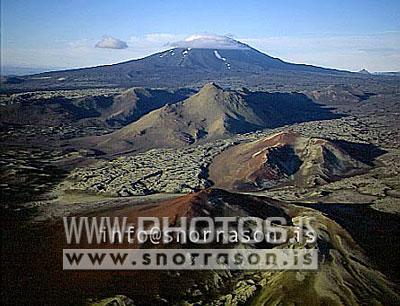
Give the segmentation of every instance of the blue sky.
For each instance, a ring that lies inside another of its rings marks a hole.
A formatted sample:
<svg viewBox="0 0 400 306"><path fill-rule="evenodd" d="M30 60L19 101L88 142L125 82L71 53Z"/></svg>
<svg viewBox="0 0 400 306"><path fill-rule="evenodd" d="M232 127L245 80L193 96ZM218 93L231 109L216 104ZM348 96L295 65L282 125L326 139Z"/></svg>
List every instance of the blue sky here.
<svg viewBox="0 0 400 306"><path fill-rule="evenodd" d="M246 1L174 1L170 0L158 1L140 1L128 0L124 1L62 0L1 0L2 65L29 67L76 67L108 64L141 57L163 49L167 43L180 40L194 33L230 34L236 39L243 41L270 55L294 62L311 64L344 69L357 70L364 68L374 71L400 70L400 0L360 0L334 1L314 0ZM126 43L128 47L119 49L95 48L105 34Z"/></svg>

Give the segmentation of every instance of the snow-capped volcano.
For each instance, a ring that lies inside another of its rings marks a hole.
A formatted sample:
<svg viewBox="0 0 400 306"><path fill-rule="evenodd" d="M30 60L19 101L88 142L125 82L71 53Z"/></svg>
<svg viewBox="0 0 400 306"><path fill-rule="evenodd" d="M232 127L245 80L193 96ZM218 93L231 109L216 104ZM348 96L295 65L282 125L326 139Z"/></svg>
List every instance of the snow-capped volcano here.
<svg viewBox="0 0 400 306"><path fill-rule="evenodd" d="M20 77L17 87L34 88L64 88L110 86L121 86L166 87L187 86L207 82L211 80L221 82L234 79L243 86L249 86L260 83L262 79L267 79L272 83L278 75L280 80L292 77L301 78L300 74L313 78L310 74L327 75L349 75L346 72L307 65L289 63L263 53L245 44L226 36L206 34L207 35L193 35L182 41L171 44L172 48L158 53L153 54L141 59L127 61L118 64L71 70L49 72L40 74L40 78L33 76Z"/></svg>
<svg viewBox="0 0 400 306"><path fill-rule="evenodd" d="M210 49L250 49L249 46L226 36L215 35L211 34L200 35L196 34L189 37L182 41L180 41L170 44L172 47L181 48L189 48Z"/></svg>

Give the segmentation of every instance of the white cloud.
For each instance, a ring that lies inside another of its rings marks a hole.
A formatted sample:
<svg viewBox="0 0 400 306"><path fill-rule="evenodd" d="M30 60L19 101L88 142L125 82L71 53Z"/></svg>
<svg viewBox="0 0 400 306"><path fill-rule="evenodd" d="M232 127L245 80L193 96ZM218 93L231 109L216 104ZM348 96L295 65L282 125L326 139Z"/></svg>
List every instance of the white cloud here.
<svg viewBox="0 0 400 306"><path fill-rule="evenodd" d="M114 49L124 49L128 48L128 47L127 43L123 41L113 37L109 36L103 36L103 37L100 41L96 43L95 47L97 48Z"/></svg>

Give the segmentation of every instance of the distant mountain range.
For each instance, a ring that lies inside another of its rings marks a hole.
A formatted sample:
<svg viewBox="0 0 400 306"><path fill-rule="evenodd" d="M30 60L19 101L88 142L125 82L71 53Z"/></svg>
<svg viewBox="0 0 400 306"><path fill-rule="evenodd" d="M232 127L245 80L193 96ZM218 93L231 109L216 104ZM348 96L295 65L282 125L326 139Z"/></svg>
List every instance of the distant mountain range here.
<svg viewBox="0 0 400 306"><path fill-rule="evenodd" d="M67 68L61 67L26 67L20 66L2 65L0 70L0 74L3 76L23 76L37 74L45 72L53 71L58 70L64 70Z"/></svg>
<svg viewBox="0 0 400 306"><path fill-rule="evenodd" d="M396 76L398 77L400 76L400 72L393 71L395 72L375 72L371 74L376 75L392 76Z"/></svg>
<svg viewBox="0 0 400 306"><path fill-rule="evenodd" d="M289 63L267 55L247 45L227 37L223 37L222 41L206 41L201 37L197 37L179 44L174 48L145 57L141 59L124 62L118 64L78 69L49 72L28 76L5 78L2 85L10 89L22 88L45 89L99 87L105 86L124 87L140 86L147 87L172 87L185 86L207 82L211 80L220 81L224 79L257 80L277 74L286 76L290 73L297 73L299 78L303 74L334 76L361 76L345 71L318 67L309 65Z"/></svg>
<svg viewBox="0 0 400 306"><path fill-rule="evenodd" d="M383 72L369 72L369 71L365 69L361 69L363 70L358 71L358 73L368 75L373 75L390 76L400 76L400 72L391 71Z"/></svg>

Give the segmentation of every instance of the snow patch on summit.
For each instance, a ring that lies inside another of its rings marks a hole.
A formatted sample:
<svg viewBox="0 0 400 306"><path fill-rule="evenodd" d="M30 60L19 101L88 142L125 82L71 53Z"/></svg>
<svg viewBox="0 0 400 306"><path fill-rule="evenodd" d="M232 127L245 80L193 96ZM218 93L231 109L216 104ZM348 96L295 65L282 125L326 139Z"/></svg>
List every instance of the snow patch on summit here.
<svg viewBox="0 0 400 306"><path fill-rule="evenodd" d="M203 35L194 35L190 36L184 40L176 42L170 45L177 48L188 48L209 49L250 49L250 47L244 44L229 37L225 36L216 35L210 34Z"/></svg>

